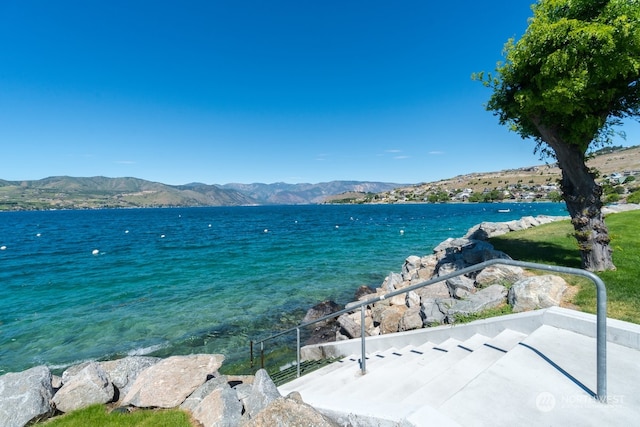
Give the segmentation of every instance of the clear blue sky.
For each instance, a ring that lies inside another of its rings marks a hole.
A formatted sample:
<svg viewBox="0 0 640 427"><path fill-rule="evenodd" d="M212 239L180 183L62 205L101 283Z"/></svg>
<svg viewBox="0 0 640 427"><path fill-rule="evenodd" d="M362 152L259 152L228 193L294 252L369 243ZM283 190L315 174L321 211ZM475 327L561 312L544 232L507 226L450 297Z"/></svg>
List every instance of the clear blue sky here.
<svg viewBox="0 0 640 427"><path fill-rule="evenodd" d="M122 177L129 176L171 184L198 182L210 184L266 182L313 183L335 180L362 180L408 183L431 181L466 173L539 164L532 141L525 141L498 124L497 119L483 107L491 92L470 78L472 71L493 70L507 39L524 33L532 0L442 1L412 0L235 0L221 1L21 0L0 2L0 180L38 179L53 175ZM640 126L628 125L626 146L640 144Z"/></svg>

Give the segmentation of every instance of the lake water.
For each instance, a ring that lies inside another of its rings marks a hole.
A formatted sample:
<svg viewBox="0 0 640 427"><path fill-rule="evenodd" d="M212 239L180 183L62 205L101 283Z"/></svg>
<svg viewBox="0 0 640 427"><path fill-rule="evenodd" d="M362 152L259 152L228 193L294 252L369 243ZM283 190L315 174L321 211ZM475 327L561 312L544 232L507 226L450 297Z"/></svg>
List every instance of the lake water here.
<svg viewBox="0 0 640 427"><path fill-rule="evenodd" d="M463 236L470 227L483 221L506 221L530 215L568 215L563 203L519 204L324 205L10 212L0 212L0 374L45 364L56 370L78 361L119 357L134 354L168 355L198 353L223 353L230 359L248 356L248 342L299 322L308 308L322 300L331 299L343 304L350 301L356 288L361 285L379 286L390 271L399 272L407 256L431 254L433 247L447 238Z"/></svg>

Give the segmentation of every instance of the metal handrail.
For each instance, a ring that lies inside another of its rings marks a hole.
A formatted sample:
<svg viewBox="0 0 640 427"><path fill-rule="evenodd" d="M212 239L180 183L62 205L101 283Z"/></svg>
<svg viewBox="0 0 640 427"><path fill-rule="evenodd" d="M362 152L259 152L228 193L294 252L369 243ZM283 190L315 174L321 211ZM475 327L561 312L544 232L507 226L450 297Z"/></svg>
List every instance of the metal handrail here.
<svg viewBox="0 0 640 427"><path fill-rule="evenodd" d="M261 365L264 369L264 342L282 336L295 330L297 335L297 375L300 376L300 329L305 327L337 317L343 314L353 312L360 307L361 313L361 332L362 350L361 367L362 373L366 374L365 334L364 329L364 313L365 307L380 301L465 274L470 273L498 264L527 268L586 277L595 283L596 287L597 306L596 313L596 363L597 385L596 399L606 404L607 395L606 350L607 341L606 336L606 322L607 300L605 283L594 273L581 269L519 261L508 259L492 259L422 282L365 301L349 304L346 308L314 320L301 323L297 326L278 333L257 341L251 341L251 366L253 366L253 344L260 344L261 358Z"/></svg>

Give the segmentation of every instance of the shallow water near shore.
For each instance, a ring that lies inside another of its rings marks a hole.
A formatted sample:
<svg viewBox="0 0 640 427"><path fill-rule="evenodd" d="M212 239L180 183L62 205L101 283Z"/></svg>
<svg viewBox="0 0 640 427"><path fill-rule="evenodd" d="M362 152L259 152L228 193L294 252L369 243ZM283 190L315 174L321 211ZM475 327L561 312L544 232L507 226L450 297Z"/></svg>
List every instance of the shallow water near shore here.
<svg viewBox="0 0 640 427"><path fill-rule="evenodd" d="M431 253L434 246L449 237L463 236L470 227L483 221L506 221L530 215L567 215L564 203L501 204L322 205L20 212L0 212L0 316L0 374L45 364L58 369L79 361L120 357L134 354L171 355L197 353L223 353L231 360L248 356L250 339L260 338L299 322L309 306L329 298L343 304L350 301L356 288L361 285L379 286L390 271L399 272L405 259L411 255L422 256Z"/></svg>

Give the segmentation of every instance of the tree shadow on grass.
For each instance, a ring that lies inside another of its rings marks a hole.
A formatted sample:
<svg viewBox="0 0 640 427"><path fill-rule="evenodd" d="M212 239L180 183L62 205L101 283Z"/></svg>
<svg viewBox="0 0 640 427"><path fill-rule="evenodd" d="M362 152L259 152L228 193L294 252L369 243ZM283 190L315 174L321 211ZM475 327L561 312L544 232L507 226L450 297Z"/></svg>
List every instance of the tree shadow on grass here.
<svg viewBox="0 0 640 427"><path fill-rule="evenodd" d="M488 240L496 249L506 253L515 260L534 262L534 263L549 264L574 268L581 268L582 264L579 249L570 249L563 245L556 244L525 239L503 239L495 237Z"/></svg>

